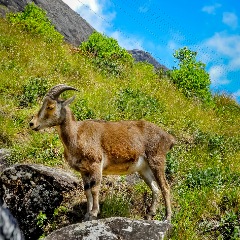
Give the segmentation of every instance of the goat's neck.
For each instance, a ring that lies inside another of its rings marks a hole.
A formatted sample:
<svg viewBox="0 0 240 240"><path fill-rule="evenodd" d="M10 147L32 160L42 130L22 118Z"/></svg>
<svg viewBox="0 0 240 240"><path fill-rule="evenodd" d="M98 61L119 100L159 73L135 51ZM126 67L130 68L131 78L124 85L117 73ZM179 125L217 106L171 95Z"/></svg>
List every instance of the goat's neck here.
<svg viewBox="0 0 240 240"><path fill-rule="evenodd" d="M77 133L76 135L77 127L77 121L76 121L74 116L69 108L66 108L66 113L64 118L61 124L57 126L57 130L60 137L64 145L64 148L69 148L74 147L74 146L76 143L76 139Z"/></svg>

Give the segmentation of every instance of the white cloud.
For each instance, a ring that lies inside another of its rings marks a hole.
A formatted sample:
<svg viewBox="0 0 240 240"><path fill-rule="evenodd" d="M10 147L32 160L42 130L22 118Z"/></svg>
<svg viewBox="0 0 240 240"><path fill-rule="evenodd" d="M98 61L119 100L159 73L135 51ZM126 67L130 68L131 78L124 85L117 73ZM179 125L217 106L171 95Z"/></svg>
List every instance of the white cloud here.
<svg viewBox="0 0 240 240"><path fill-rule="evenodd" d="M205 50L200 53L200 60L209 65L208 71L210 75L211 81L213 86L217 86L224 85L231 83L230 73L240 71L240 35L234 34L231 35L225 32L221 32L213 34L213 36L203 42L199 45L202 50Z"/></svg>
<svg viewBox="0 0 240 240"><path fill-rule="evenodd" d="M208 14L212 14L212 15L216 14L216 9L222 6L220 5L222 4L215 3L217 4L206 6L205 5L202 9L202 11L208 13Z"/></svg>
<svg viewBox="0 0 240 240"><path fill-rule="evenodd" d="M210 75L211 82L213 86L222 85L228 84L230 82L226 77L226 71L224 66L216 65L215 65L211 67L209 71L209 75Z"/></svg>
<svg viewBox="0 0 240 240"><path fill-rule="evenodd" d="M233 71L236 70L240 70L240 35L229 35L224 32L220 33L215 33L215 35L205 41L204 45L209 48L214 50L218 55L222 55L227 60L228 64L228 68Z"/></svg>
<svg viewBox="0 0 240 240"><path fill-rule="evenodd" d="M104 33L106 32L108 28L112 25L112 22L115 17L116 13L113 11L106 11L106 9L109 5L110 4L109 0L101 0L103 1L97 0L62 0L67 4L75 11L79 13L82 18L83 18L92 26L98 31Z"/></svg>
<svg viewBox="0 0 240 240"><path fill-rule="evenodd" d="M87 6L95 12L98 12L100 7L98 2L96 1L98 0L63 0L63 2L64 2L75 11L76 11L80 8L85 5L86 6Z"/></svg>
<svg viewBox="0 0 240 240"><path fill-rule="evenodd" d="M109 0L62 0L67 4L74 10L79 13L81 17L85 19L89 24L99 32L106 34L107 36L115 38L118 42L120 46L125 48L129 50L132 49L142 49L142 45L143 41L137 37L130 34L126 35L117 29L114 28L112 23L116 16L115 10L109 10L111 3Z"/></svg>
<svg viewBox="0 0 240 240"><path fill-rule="evenodd" d="M222 18L223 23L229 26L233 29L236 29L238 26L238 18L236 14L229 12L224 12L223 15L223 20Z"/></svg>
<svg viewBox="0 0 240 240"><path fill-rule="evenodd" d="M109 36L112 37L117 40L120 46L128 50L137 49L143 50L142 44L143 46L143 40L141 40L138 38L134 36L128 36L123 33L119 31L116 31L111 33L110 32Z"/></svg>

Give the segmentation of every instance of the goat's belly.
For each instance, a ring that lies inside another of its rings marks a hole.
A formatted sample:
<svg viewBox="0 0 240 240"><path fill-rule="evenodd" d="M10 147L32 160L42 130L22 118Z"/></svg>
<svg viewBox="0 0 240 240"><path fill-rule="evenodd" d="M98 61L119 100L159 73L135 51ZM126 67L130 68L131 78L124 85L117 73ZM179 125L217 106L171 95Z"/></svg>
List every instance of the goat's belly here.
<svg viewBox="0 0 240 240"><path fill-rule="evenodd" d="M134 162L116 163L110 163L108 162L104 164L106 166L103 166L103 175L125 175L140 171L147 167L148 164L146 160L143 156L140 156L138 160Z"/></svg>

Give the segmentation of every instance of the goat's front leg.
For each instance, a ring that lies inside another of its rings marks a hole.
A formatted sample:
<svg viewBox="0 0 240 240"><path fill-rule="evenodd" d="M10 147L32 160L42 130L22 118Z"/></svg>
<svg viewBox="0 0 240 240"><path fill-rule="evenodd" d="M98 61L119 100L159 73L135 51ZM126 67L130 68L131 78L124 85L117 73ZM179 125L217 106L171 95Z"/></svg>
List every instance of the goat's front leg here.
<svg viewBox="0 0 240 240"><path fill-rule="evenodd" d="M88 173L89 174L82 174L84 186L84 189L87 200L87 212L85 215L84 221L86 221L96 219L99 212L99 194L101 182L101 176L102 176L100 171L97 171L92 175Z"/></svg>

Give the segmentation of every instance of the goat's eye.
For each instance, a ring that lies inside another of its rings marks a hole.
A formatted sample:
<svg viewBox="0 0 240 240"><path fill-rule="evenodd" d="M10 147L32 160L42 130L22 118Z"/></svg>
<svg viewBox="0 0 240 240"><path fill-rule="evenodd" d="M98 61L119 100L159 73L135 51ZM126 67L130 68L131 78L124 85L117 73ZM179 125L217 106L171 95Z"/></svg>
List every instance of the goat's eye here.
<svg viewBox="0 0 240 240"><path fill-rule="evenodd" d="M55 106L51 105L47 107L47 110L51 110L55 108L53 107Z"/></svg>

